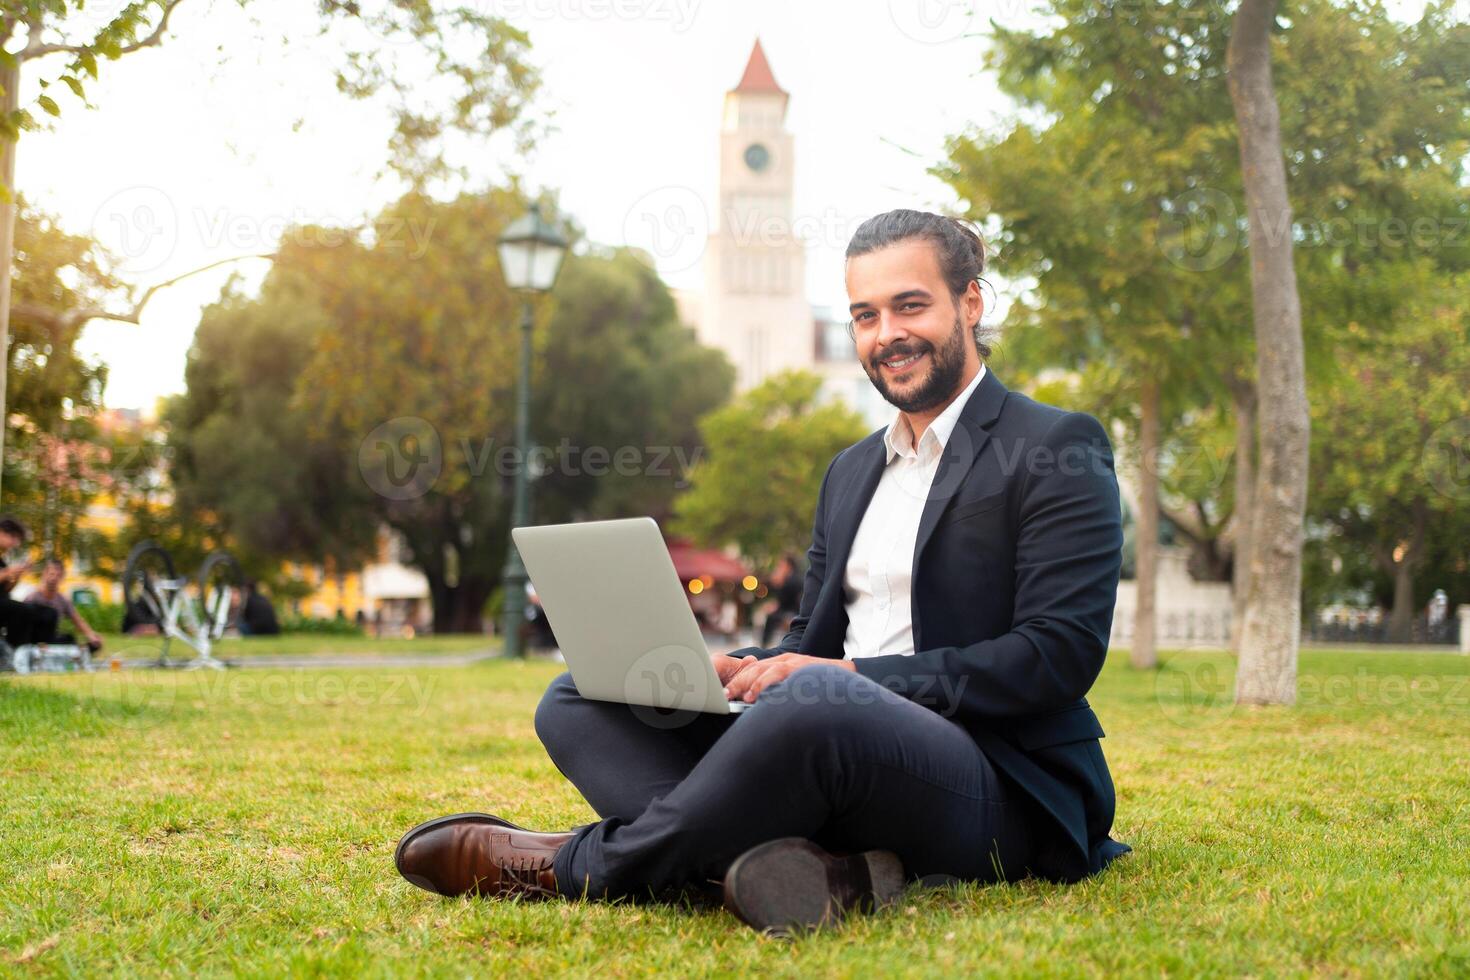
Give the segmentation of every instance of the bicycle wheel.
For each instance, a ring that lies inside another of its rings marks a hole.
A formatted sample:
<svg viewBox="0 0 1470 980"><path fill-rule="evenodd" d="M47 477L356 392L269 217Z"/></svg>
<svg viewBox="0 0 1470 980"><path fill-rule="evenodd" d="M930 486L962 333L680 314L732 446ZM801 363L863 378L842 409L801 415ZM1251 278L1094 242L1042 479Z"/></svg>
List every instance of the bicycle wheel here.
<svg viewBox="0 0 1470 980"><path fill-rule="evenodd" d="M204 626L211 639L219 639L227 629L237 626L243 608L244 576L240 565L228 552L221 550L212 553L207 557L198 574L199 592L203 610Z"/></svg>
<svg viewBox="0 0 1470 980"><path fill-rule="evenodd" d="M164 548L151 541L144 541L134 546L128 555L123 578L125 616L135 624L150 624L158 627L161 633L166 619L169 590L163 583L175 580L176 575L171 557ZM165 661L170 639L166 634L162 636L162 648L160 652L160 664Z"/></svg>

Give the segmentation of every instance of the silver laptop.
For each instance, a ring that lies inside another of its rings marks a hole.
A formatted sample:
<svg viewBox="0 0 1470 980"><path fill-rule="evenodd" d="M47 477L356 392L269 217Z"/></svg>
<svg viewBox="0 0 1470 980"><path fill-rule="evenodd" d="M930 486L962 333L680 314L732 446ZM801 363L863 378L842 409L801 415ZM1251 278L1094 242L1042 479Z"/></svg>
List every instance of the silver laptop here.
<svg viewBox="0 0 1470 980"><path fill-rule="evenodd" d="M752 705L727 699L657 523L651 517L513 528L512 535L580 695L585 698L667 709L684 709L719 714L736 714Z"/></svg>

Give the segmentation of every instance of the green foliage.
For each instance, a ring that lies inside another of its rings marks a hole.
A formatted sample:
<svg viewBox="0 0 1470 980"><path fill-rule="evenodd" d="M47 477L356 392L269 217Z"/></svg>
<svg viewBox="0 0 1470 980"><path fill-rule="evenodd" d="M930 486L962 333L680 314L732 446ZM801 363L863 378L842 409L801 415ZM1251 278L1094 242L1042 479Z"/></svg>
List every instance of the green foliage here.
<svg viewBox="0 0 1470 980"><path fill-rule="evenodd" d="M784 553L804 550L810 541L813 509L828 463L841 450L861 439L867 432L861 417L841 403L819 403L820 377L795 371L776 375L700 421L708 454L693 470L691 489L676 501L674 531L710 548L733 544L758 567L769 567Z"/></svg>
<svg viewBox="0 0 1470 980"><path fill-rule="evenodd" d="M1022 32L998 26L986 63L1020 107L1014 123L1001 133L972 132L955 138L937 174L954 186L972 217L990 222L1004 274L1027 289L1006 323L1003 365L1019 385L1069 372L1068 403L1122 423L1136 446L1140 381L1161 385L1163 450L1158 470L1165 505L1197 516L1204 551L1215 553L1233 509L1233 394L1253 384L1254 363L1246 231L1234 120L1223 73L1232 10L1202 0L1047 0L1043 29ZM1451 3L1432 3L1418 23L1398 23L1377 3L1303 0L1286 4L1276 43L1276 84L1295 227L1274 229L1294 236L1311 389L1320 392L1342 359L1357 360L1375 335L1410 317L1425 261L1443 277L1470 265L1470 249L1454 246L1470 223L1470 197L1464 193L1465 159L1470 149L1470 27L1455 20ZM1361 479L1392 478L1370 468Z"/></svg>
<svg viewBox="0 0 1470 980"><path fill-rule="evenodd" d="M309 417L289 407L301 370L326 322L308 294L288 289L268 288L257 301L236 293L232 280L223 289L220 300L204 310L185 368L187 395L173 397L164 410L178 514L216 515L248 573L259 577L286 559L351 565L372 555L375 527L362 517L370 492L354 475L339 446L312 434Z"/></svg>
<svg viewBox="0 0 1470 980"><path fill-rule="evenodd" d="M698 344L691 329L680 324L670 292L646 262L627 250L594 250L570 257L555 291L556 307L548 320L532 398L532 430L538 444L554 449L567 446L566 467L559 463L534 483L537 523L646 514L662 520L670 514L675 493L687 486L689 464L698 458L702 448L697 419L729 398L735 373L721 352ZM621 450L630 466L590 466L587 450L596 447L615 459Z"/></svg>
<svg viewBox="0 0 1470 980"><path fill-rule="evenodd" d="M483 602L499 579L506 548L514 455L512 422L520 338L520 303L503 285L495 238L527 205L515 190L494 190L444 203L411 193L381 214L370 242L332 229L306 229L289 239L255 300L228 294L205 315L190 358L187 393L170 411L180 505L222 527L247 545L247 554L350 560L383 523L400 533L431 586L438 632L479 630ZM585 250L569 256L556 289L537 313L532 431L540 444L556 451L564 442L582 454L565 467L557 457L535 485L535 520L545 522L593 514L666 513L677 487L672 473L605 474L585 462L587 449L672 447L692 456L698 441L692 420L727 397L731 369L678 324L669 292L652 272L625 252ZM416 418L437 475L418 495L385 495L379 482L380 425Z"/></svg>
<svg viewBox="0 0 1470 980"><path fill-rule="evenodd" d="M75 349L83 322L65 314L80 308L97 305L122 288L94 240L62 231L55 218L20 199L15 227L15 271L7 352L8 379L4 466L5 510L16 515L31 528L41 551L63 554L93 551L98 542L77 524L88 504L111 485L111 436L99 432L96 422L107 374L106 366L84 359Z"/></svg>
<svg viewBox="0 0 1470 980"><path fill-rule="evenodd" d="M297 616L288 614L278 617L282 634L304 634L360 637L365 635L362 629L350 618Z"/></svg>
<svg viewBox="0 0 1470 980"><path fill-rule="evenodd" d="M508 135L517 151L525 154L546 131L545 123L531 112L541 84L540 72L530 60L530 35L483 4L442 4L427 0L320 0L324 38L333 58L341 58L336 73L337 90L360 100L388 95L395 124L388 143L390 168L418 189L453 176L468 177L471 168L453 164L447 151L454 137L478 142Z"/></svg>
<svg viewBox="0 0 1470 980"><path fill-rule="evenodd" d="M1346 572L1344 581L1389 599L1387 581L1401 562L1418 573L1418 592L1409 598L1418 606L1436 588L1449 586L1451 604L1470 602L1463 543L1470 538L1470 484L1465 461L1470 458L1470 278L1470 273L1449 280L1424 260L1399 266L1413 293L1395 318L1340 354L1333 371L1317 380L1312 399L1314 435L1309 517L1318 527L1316 548Z"/></svg>
<svg viewBox="0 0 1470 980"><path fill-rule="evenodd" d="M1166 502L1171 489L1189 489L1212 512L1221 512L1219 472L1192 466L1202 448L1191 443L1195 434L1216 432L1233 385L1250 374L1249 281L1245 255L1234 245L1241 231L1230 210L1239 195L1238 154L1223 67L1230 13L1219 3L1054 0L1044 5L1046 27L1034 32L997 28L985 62L1022 111L1003 133L970 132L951 141L948 160L935 170L966 203L969 216L988 224L1004 275L1026 288L1008 314L999 364L1018 387L1048 380L1060 403L1086 410L1125 429L1119 453L1134 472L1158 473ZM1145 468L1138 449L1143 382L1158 388L1163 456ZM1067 374L1065 384L1052 380L1059 369Z"/></svg>
<svg viewBox="0 0 1470 980"><path fill-rule="evenodd" d="M116 634L120 632L125 609L123 603L97 602L98 603L77 604L76 608L84 620L98 633Z"/></svg>

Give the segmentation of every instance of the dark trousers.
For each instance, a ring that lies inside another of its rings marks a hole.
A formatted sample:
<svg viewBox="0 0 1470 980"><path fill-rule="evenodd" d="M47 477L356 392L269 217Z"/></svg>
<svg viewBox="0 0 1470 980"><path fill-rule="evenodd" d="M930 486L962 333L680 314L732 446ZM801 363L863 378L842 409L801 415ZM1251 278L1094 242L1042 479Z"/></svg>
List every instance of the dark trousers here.
<svg viewBox="0 0 1470 980"><path fill-rule="evenodd" d="M1027 805L1004 784L980 749L959 725L844 668L824 664L805 667L762 692L755 705L736 717L660 710L581 699L568 673L552 682L535 714L535 728L556 767L577 787L602 820L576 828L573 839L558 852L554 867L560 887L572 896L641 897L720 881L732 861L750 847L779 837L805 837L833 851L890 850L898 854L910 879L942 875L988 882L1021 876L1031 851Z"/></svg>
<svg viewBox="0 0 1470 980"><path fill-rule="evenodd" d="M57 611L52 607L35 603L18 602L6 596L0 596L0 627L4 630L6 641L13 649L31 643L54 642L59 618Z"/></svg>

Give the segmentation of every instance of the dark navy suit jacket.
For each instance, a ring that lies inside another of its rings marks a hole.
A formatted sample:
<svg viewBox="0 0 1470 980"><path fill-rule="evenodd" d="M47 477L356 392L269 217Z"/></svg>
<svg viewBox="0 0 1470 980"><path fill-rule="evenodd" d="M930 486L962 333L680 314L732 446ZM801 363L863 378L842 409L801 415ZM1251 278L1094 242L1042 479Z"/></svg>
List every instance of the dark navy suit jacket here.
<svg viewBox="0 0 1470 980"><path fill-rule="evenodd" d="M1130 848L1109 838L1115 807L1114 786L1099 741L1105 734L1085 697L1105 661L1121 564L1122 532L1120 500L1109 439L1096 418L1042 404L1009 389L988 369L965 405L940 461L920 522L911 577L914 654L857 658L856 671L963 724L998 771L1029 799L1040 822L1033 873L1072 882L1097 871ZM818 498L800 612L778 647L735 650L763 658L789 652L842 660L848 620L842 582L850 548L886 463L882 429L836 455L828 467Z"/></svg>

